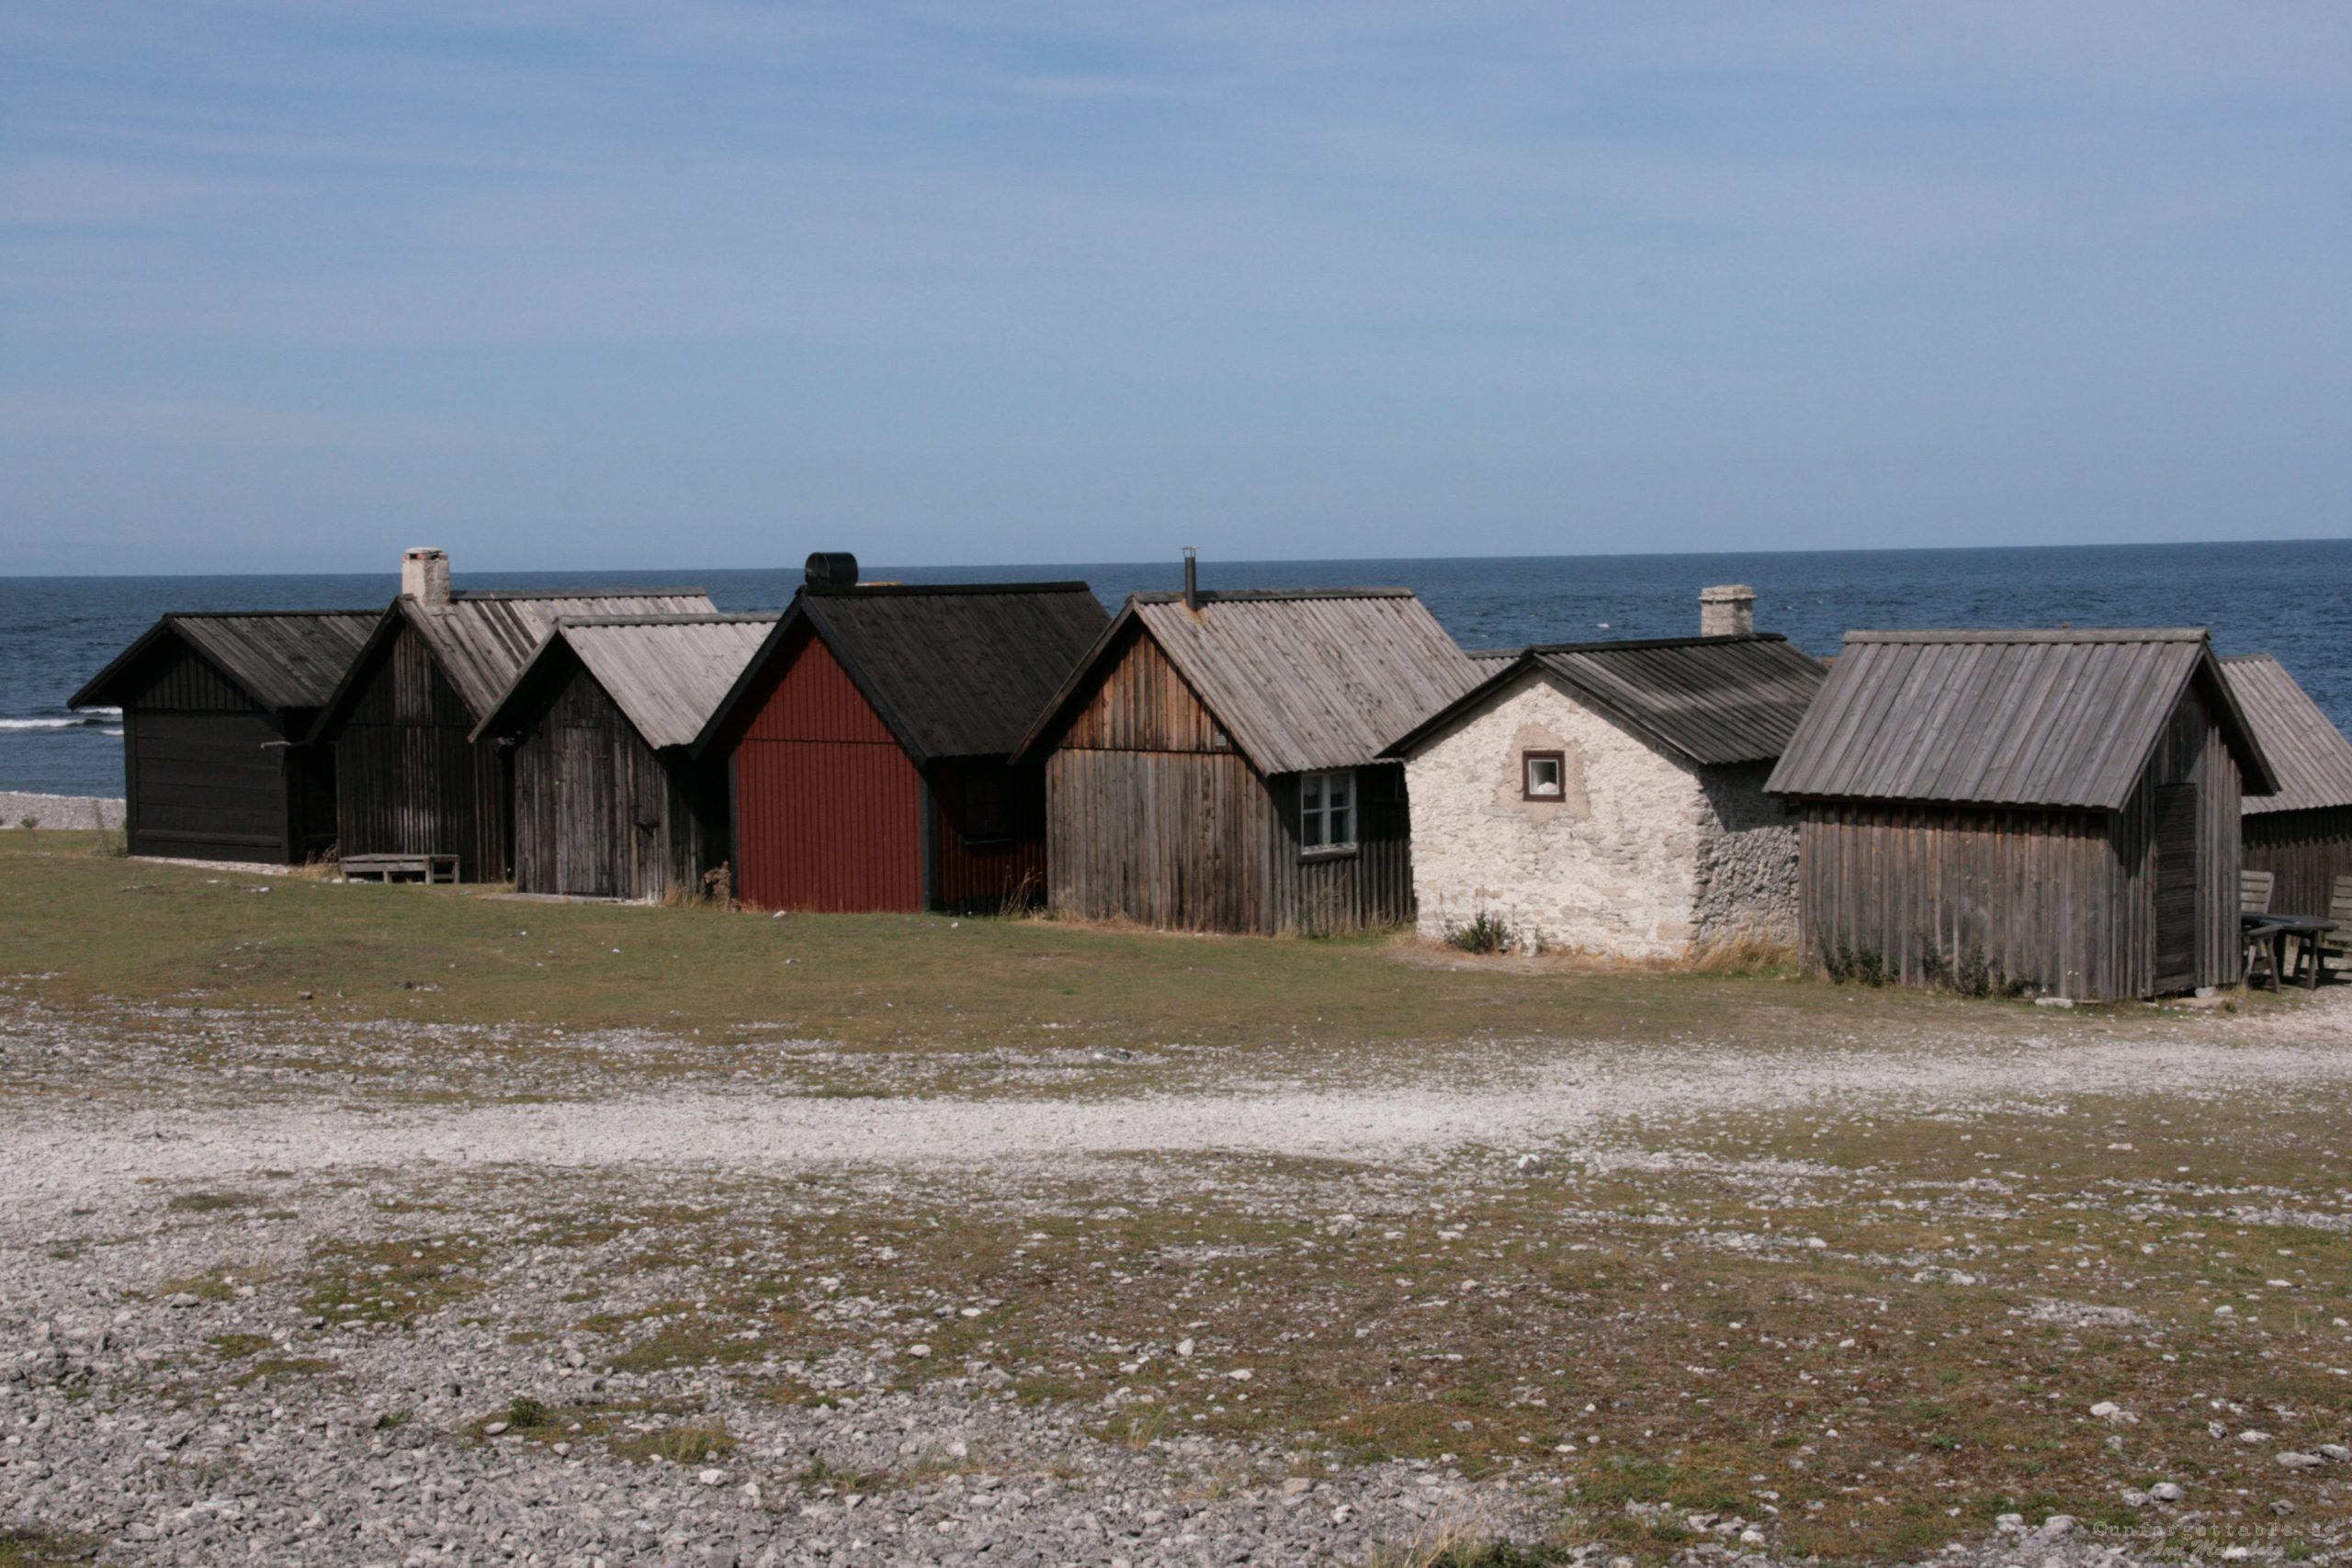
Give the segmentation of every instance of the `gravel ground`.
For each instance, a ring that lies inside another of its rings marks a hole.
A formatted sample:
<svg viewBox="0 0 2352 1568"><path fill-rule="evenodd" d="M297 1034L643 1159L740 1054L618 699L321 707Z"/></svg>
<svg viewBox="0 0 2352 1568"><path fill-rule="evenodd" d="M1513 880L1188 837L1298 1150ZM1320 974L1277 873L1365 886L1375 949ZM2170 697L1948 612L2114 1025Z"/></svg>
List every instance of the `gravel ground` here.
<svg viewBox="0 0 2352 1568"><path fill-rule="evenodd" d="M1620 1119L1824 1102L1927 1111L2055 1095L2164 1090L2216 1099L2267 1085L2352 1082L2352 1055L2330 1042L2352 1035L2352 987L2325 992L2308 1011L2220 1033L2221 1042L2075 1042L2063 1048L1951 1045L1941 1052L1832 1050L1775 1062L1770 1073L1753 1072L1754 1055L1739 1049L1605 1048L1546 1065L1496 1070L1493 1081L1456 1087L1325 1092L1296 1086L1234 1095L1170 1094L1087 1101L805 1098L751 1088L726 1092L633 1090L560 1102L372 1110L365 1101L187 1110L49 1103L33 1115L1 1116L0 1185L22 1216L103 1200L130 1181L198 1179L256 1166L305 1171L435 1162L593 1167L638 1162L781 1172L812 1168L1034 1164L1111 1153L1273 1153L1386 1161L1430 1160L1469 1145L1512 1148L1593 1139ZM48 1077L73 1073L71 1043L41 1063ZM40 1048L25 1035L51 1031L21 1031L6 1043L28 1058Z"/></svg>
<svg viewBox="0 0 2352 1568"><path fill-rule="evenodd" d="M1283 1450L1181 1436L1136 1447L1090 1435L1098 1412L1025 1403L983 1361L949 1380L894 1388L884 1347L755 1369L802 1392L791 1400L756 1394L743 1367L616 1371L564 1335L506 1332L534 1310L561 1324L581 1277L553 1254L519 1247L495 1325L454 1302L378 1322L329 1320L294 1281L323 1237L380 1244L420 1210L478 1227L527 1224L533 1185L605 1180L684 1203L723 1183L922 1178L971 1184L974 1201L1106 1155L1178 1160L1214 1151L1343 1157L1410 1173L1544 1148L1605 1161L1625 1120L1825 1101L1938 1115L2051 1095L2162 1091L2213 1099L2352 1076L2352 987L2276 1019L2213 1021L2206 1039L1834 1050L1776 1061L1769 1073L1734 1049L1594 1050L1441 1086L1355 1091L1289 1084L1255 1094L1155 1094L1097 1100L797 1098L765 1089L623 1091L537 1103L375 1108L356 1094L187 1111L107 1096L107 1074L137 1074L136 1058L76 1036L77 1024L17 1008L0 1036L0 1068L86 1079L89 1100L50 1092L0 1100L0 1521L129 1562L517 1563L1393 1563L1446 1539L1541 1539L1544 1498L1504 1482L1471 1482L1439 1461L1302 1474ZM524 1437L488 1426L520 1393L657 1438L690 1421L723 1427L728 1445L679 1462L629 1459L605 1441ZM2034 1519L1986 1544L1945 1552L1953 1563L2082 1565L2132 1562L2134 1543ZM1770 1542L1743 1518L1707 1517L1690 1562L1766 1563ZM192 1219L190 1186L266 1188L271 1212ZM598 1303L641 1304L662 1283L614 1279ZM819 1292L812 1313L850 1312ZM224 1233L244 1263L224 1269Z"/></svg>
<svg viewBox="0 0 2352 1568"><path fill-rule="evenodd" d="M125 801L119 798L68 795L16 792L0 792L0 826L14 830L28 816L36 819L36 826L56 829L120 828L124 822Z"/></svg>

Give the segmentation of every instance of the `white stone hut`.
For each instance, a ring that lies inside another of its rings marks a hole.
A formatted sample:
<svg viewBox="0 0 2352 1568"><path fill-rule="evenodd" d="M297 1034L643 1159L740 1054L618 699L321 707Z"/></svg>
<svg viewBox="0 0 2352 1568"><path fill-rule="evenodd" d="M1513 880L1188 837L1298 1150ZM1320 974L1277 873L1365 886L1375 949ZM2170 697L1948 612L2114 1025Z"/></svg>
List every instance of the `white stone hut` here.
<svg viewBox="0 0 2352 1568"><path fill-rule="evenodd" d="M1779 804L1763 795L1764 782L1826 675L1823 664L1777 636L1743 631L1686 638L1542 646L1527 649L1385 751L1406 761L1412 816L1412 860L1419 931L1437 937L1487 916L1505 923L1514 943L1637 959L1673 958L1743 939L1793 942L1797 929L1797 831Z"/></svg>

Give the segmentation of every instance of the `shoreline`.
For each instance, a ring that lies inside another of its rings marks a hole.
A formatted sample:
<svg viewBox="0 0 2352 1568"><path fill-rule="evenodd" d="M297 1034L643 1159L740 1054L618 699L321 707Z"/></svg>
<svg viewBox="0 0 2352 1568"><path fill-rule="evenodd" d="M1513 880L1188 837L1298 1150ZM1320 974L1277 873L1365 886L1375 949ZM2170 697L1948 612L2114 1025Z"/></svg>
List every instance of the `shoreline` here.
<svg viewBox="0 0 2352 1568"><path fill-rule="evenodd" d="M28 817L35 827L61 829L119 829L125 824L125 800L119 797L59 795L29 792L0 791L0 828L16 831Z"/></svg>

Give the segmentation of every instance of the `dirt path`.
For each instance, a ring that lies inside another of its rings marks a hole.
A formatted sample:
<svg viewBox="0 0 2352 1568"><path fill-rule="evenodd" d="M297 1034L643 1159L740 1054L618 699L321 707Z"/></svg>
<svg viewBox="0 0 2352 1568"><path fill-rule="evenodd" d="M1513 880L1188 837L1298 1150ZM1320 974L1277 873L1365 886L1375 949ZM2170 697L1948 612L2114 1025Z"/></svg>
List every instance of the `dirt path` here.
<svg viewBox="0 0 2352 1568"><path fill-rule="evenodd" d="M597 1101L375 1110L343 1105L259 1105L233 1111L138 1111L51 1100L18 1115L0 1114L0 1190L23 1210L71 1205L144 1179L195 1179L259 1168L299 1171L475 1161L565 1167L640 1162L780 1170L852 1166L1036 1165L1106 1153L1235 1151L1396 1161L1429 1160L1468 1145L1516 1149L1561 1141L1606 1143L1611 1122L1817 1103L1930 1110L2087 1094L2170 1093L2209 1098L2279 1083L2342 1083L2352 1076L2352 988L2278 1020L2222 1027L2213 1041L1984 1046L1953 1043L1761 1054L1737 1046L1668 1051L1571 1046L1479 1083L1425 1082L1379 1091L1288 1086L1250 1093L1149 1095L1104 1100L806 1098L752 1089L739 1093L628 1090Z"/></svg>

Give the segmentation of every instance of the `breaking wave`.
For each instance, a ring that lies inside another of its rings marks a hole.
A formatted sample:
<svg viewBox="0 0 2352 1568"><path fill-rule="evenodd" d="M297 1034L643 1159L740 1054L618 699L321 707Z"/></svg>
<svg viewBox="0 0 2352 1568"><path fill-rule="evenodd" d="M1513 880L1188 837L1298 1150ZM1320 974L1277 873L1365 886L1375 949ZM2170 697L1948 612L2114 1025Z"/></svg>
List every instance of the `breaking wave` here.
<svg viewBox="0 0 2352 1568"><path fill-rule="evenodd" d="M62 716L0 717L0 730L56 730L84 728L103 728L120 723L120 709L99 709L92 708Z"/></svg>

